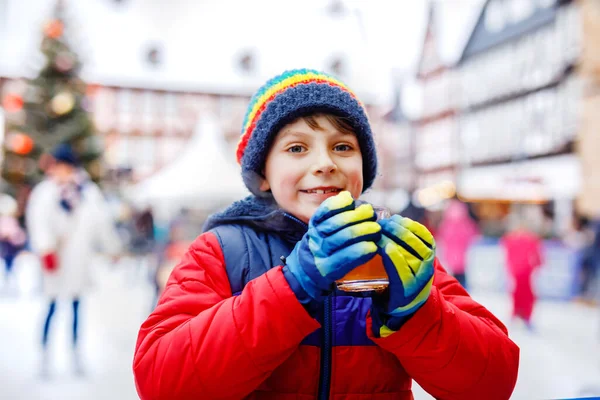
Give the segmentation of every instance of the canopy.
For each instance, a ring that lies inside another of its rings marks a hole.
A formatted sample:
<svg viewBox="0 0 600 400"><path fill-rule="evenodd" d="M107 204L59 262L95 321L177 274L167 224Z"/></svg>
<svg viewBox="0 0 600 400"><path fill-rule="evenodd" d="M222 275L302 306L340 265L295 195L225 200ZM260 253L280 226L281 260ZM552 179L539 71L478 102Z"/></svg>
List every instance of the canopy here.
<svg viewBox="0 0 600 400"><path fill-rule="evenodd" d="M211 115L204 115L199 118L192 137L181 155L154 175L130 188L127 192L134 202L173 209L183 207L208 210L244 197L249 194L243 183L239 168L234 162L232 157L227 157L227 147L215 116Z"/></svg>

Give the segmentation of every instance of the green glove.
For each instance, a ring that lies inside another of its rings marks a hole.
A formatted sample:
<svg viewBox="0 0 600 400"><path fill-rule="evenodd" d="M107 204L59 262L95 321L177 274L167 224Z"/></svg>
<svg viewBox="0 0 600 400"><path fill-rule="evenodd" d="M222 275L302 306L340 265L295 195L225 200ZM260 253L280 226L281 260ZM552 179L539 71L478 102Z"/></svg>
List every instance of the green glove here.
<svg viewBox="0 0 600 400"><path fill-rule="evenodd" d="M374 326L378 330L374 333L380 337L385 337L396 331L408 317L415 313L427 300L431 291L434 274L435 242L431 233L422 225L408 218L395 215L390 218L379 221L382 228L382 237L378 244L380 248L384 266L389 278L389 298L386 305L382 307L374 302L375 313Z"/></svg>

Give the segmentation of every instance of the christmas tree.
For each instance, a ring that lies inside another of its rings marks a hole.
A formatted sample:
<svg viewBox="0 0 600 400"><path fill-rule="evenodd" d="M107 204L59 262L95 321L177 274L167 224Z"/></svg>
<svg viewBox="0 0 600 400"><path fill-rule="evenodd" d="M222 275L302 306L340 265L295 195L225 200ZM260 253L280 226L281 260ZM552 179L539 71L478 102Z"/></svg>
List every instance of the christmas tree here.
<svg viewBox="0 0 600 400"><path fill-rule="evenodd" d="M103 148L100 136L96 134L88 111L90 104L88 96L90 89L78 76L81 66L78 56L70 47L65 37L64 9L60 0L56 5L52 18L44 25L41 50L44 60L44 64L36 77L30 80L23 80L12 85L10 90L5 90L3 104L7 119L7 126L5 140L3 145L4 157L2 168L2 176L5 181L13 185L33 185L41 179L44 167L52 150L61 143L68 143L72 145L84 167L95 181L101 177L101 158Z"/></svg>

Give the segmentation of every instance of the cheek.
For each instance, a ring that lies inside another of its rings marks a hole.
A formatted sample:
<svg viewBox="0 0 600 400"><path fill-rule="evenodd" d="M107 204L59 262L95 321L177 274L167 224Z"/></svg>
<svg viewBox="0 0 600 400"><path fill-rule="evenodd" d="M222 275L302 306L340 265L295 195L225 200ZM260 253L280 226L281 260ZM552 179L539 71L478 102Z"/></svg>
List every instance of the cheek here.
<svg viewBox="0 0 600 400"><path fill-rule="evenodd" d="M362 159L356 159L346 165L344 169L344 173L346 177L347 181L348 188L354 198L358 198L362 194L363 186L363 180Z"/></svg>
<svg viewBox="0 0 600 400"><path fill-rule="evenodd" d="M361 170L354 173L349 176L351 190L350 191L353 196L355 199L359 197L362 193L363 189L363 179L362 168Z"/></svg>
<svg viewBox="0 0 600 400"><path fill-rule="evenodd" d="M297 194L297 185L302 176L301 174L297 173L293 170L280 169L272 172L274 172L270 181L271 186L271 190L277 201L283 201L295 197Z"/></svg>

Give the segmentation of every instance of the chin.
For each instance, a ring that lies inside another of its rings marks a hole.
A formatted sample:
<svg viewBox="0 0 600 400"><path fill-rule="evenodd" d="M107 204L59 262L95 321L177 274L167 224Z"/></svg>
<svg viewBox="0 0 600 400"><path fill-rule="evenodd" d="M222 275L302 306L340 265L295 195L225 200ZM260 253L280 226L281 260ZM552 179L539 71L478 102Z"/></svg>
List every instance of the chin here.
<svg viewBox="0 0 600 400"><path fill-rule="evenodd" d="M304 207L296 214L298 215L294 214L297 218L308 224L309 221L317 210L317 207L313 207L310 209Z"/></svg>
<svg viewBox="0 0 600 400"><path fill-rule="evenodd" d="M318 208L318 205L313 205L305 204L296 208L294 212L290 213L293 215L297 218L304 222L308 224L310 220Z"/></svg>

